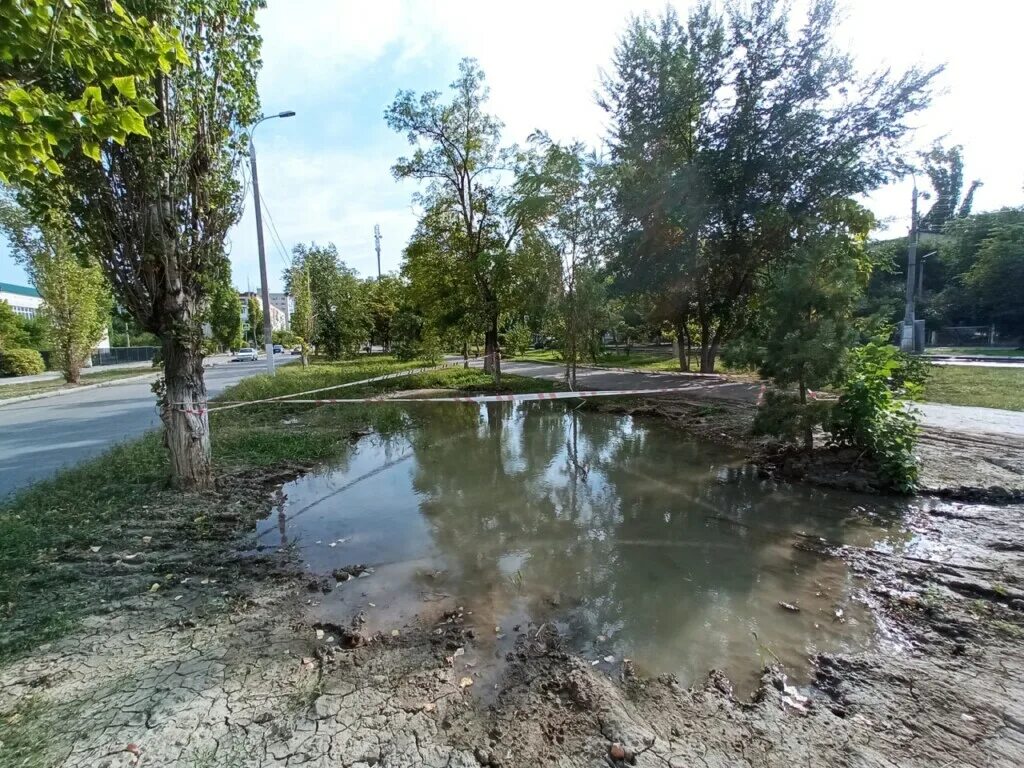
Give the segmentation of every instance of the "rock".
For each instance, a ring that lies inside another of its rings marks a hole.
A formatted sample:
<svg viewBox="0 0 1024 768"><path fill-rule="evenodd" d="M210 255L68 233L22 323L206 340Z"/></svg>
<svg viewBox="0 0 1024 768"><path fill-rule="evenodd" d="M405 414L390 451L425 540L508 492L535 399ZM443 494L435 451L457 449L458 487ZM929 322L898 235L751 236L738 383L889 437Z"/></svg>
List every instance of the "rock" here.
<svg viewBox="0 0 1024 768"><path fill-rule="evenodd" d="M626 750L622 744L617 742L612 744L609 749L609 755L613 761L624 761L626 757Z"/></svg>
<svg viewBox="0 0 1024 768"><path fill-rule="evenodd" d="M487 767L491 762L491 753L486 749L482 747L477 747L474 751L474 755L479 764Z"/></svg>
<svg viewBox="0 0 1024 768"><path fill-rule="evenodd" d="M265 711L258 714L252 719L255 724L263 725L273 720L274 718L273 714L268 711Z"/></svg>
<svg viewBox="0 0 1024 768"><path fill-rule="evenodd" d="M801 609L797 605L783 601L779 601L778 606L788 611L793 612L800 612Z"/></svg>
<svg viewBox="0 0 1024 768"><path fill-rule="evenodd" d="M372 573L372 569L363 564L355 564L336 569L332 571L332 575L336 581L343 582L353 578L363 577Z"/></svg>

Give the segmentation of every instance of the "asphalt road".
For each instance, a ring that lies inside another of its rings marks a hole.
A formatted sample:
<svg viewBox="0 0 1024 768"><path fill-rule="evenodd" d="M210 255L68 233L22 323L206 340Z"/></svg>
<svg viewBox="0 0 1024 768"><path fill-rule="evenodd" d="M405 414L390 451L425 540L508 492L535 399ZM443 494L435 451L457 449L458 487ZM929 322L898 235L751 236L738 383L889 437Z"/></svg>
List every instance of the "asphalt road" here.
<svg viewBox="0 0 1024 768"><path fill-rule="evenodd" d="M115 443L133 438L161 425L149 379L108 386L60 396L0 406L0 499L18 489L51 476L60 469L97 455ZM265 360L253 363L234 363L208 368L205 373L208 393L211 397L245 377L265 371ZM286 357L277 364L292 361Z"/></svg>

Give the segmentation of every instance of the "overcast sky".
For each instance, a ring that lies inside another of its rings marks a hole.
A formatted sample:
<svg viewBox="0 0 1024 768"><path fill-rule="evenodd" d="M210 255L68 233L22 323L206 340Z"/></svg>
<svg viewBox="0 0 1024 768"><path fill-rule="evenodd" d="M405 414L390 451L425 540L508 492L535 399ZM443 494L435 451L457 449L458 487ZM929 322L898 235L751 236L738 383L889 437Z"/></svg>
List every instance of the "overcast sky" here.
<svg viewBox="0 0 1024 768"><path fill-rule="evenodd" d="M344 260L364 275L376 274L372 226L382 226L383 271L395 270L416 221L409 202L416 185L392 180L389 166L408 149L405 138L389 131L381 116L398 89L445 90L454 77L459 59L470 55L480 60L491 89L491 109L505 124L505 140L520 143L538 127L560 140L580 139L596 146L605 132L604 116L593 100L602 69L607 67L619 34L630 14L664 9L664 0L520 0L516 2L429 0L270 0L259 18L264 39L264 66L259 82L265 112L295 109L297 117L263 123L256 135L272 291L280 287L285 252L298 242L335 242ZM1005 0L846 0L838 42L853 53L862 72L889 66L948 64L933 108L919 117L914 146L928 147L935 138L965 145L966 179L981 178L985 184L976 194L975 211L1024 203L1024 116L1019 79L1023 72L1019 33L1024 26L1024 2ZM234 282L241 289L260 283L251 196L242 219L229 236ZM903 233L909 224L910 182L876 191L868 202L876 215L889 220L889 231ZM0 281L26 284L27 278L0 243ZM689 2L675 2L684 15Z"/></svg>

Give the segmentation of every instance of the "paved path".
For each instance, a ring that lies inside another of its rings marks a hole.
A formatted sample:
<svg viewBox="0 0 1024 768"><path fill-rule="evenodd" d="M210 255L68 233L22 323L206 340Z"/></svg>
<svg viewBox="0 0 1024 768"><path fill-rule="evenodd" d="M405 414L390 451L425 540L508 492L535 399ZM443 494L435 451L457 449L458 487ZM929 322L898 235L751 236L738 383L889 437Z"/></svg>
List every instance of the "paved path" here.
<svg viewBox="0 0 1024 768"><path fill-rule="evenodd" d="M152 368L152 361L141 361L143 362L126 363L104 366L95 366L82 369L83 384L91 375L110 371ZM41 374L0 378L0 387L10 385L56 380L61 378L62 374L57 371L48 371Z"/></svg>
<svg viewBox="0 0 1024 768"><path fill-rule="evenodd" d="M759 383L737 382L724 385L699 386L697 378L679 374L664 374L633 371L617 371L580 367L577 372L578 387L592 389L632 389L675 386L674 381L701 398L728 399L752 402L756 400L760 387ZM994 435L1004 435L1024 439L1024 412L933 403L919 403L922 426L949 431ZM553 380L563 379L565 369L559 365L509 361L502 361L502 372ZM480 361L471 361L471 365L482 366Z"/></svg>
<svg viewBox="0 0 1024 768"><path fill-rule="evenodd" d="M56 397L0 406L0 499L18 489L51 476L59 469L97 455L114 443L133 438L161 424L149 380L128 382ZM207 369L205 375L209 395L213 396L245 377L265 371L265 360L253 363L236 363ZM294 361L286 357L277 364Z"/></svg>

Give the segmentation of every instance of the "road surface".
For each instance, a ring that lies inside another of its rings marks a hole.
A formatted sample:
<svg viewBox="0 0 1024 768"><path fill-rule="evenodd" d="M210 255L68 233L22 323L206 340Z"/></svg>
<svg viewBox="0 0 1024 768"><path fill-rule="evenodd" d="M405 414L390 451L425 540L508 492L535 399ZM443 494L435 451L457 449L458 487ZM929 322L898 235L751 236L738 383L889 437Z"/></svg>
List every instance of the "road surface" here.
<svg viewBox="0 0 1024 768"><path fill-rule="evenodd" d="M115 443L136 437L148 430L159 426L160 422L149 380L112 385L61 396L5 405L0 400L0 499L18 489L51 476L58 470L97 455ZM208 392L211 397L247 376L264 372L266 363L262 361L249 363L236 363L208 368L205 373ZM287 357L277 363L292 362Z"/></svg>

